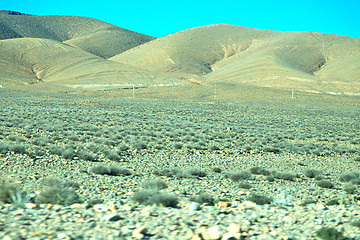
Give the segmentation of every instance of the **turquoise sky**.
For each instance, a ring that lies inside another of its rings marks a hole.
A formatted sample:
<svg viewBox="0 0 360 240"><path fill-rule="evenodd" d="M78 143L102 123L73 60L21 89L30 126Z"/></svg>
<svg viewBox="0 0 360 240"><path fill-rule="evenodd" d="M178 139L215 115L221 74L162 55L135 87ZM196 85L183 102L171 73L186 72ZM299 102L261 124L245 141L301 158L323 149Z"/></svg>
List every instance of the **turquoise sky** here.
<svg viewBox="0 0 360 240"><path fill-rule="evenodd" d="M212 24L225 23L261 29L285 31L305 31L330 33L360 38L360 0L324 0L280 1L248 0L228 1L224 0L208 1L185 0L181 1L145 1L141 0L113 1L108 0L96 1L87 1L65 0L58 1L38 0L1 0L0 9L9 10L38 15L68 15L92 17L121 27L152 36L159 37L189 28Z"/></svg>

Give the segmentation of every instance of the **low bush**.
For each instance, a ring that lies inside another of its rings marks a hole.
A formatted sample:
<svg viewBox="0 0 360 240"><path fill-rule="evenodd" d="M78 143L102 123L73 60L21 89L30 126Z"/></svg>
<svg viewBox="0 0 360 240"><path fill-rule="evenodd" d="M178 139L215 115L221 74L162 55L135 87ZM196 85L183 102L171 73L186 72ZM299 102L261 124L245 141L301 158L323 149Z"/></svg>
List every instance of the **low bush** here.
<svg viewBox="0 0 360 240"><path fill-rule="evenodd" d="M221 173L222 171L222 169L218 167L214 167L213 170L213 172L217 173Z"/></svg>
<svg viewBox="0 0 360 240"><path fill-rule="evenodd" d="M250 183L246 182L242 182L240 183L239 183L238 187L242 189L251 189L252 187L252 185Z"/></svg>
<svg viewBox="0 0 360 240"><path fill-rule="evenodd" d="M317 185L322 188L325 188L330 189L334 187L333 183L327 180L321 180L317 182Z"/></svg>
<svg viewBox="0 0 360 240"><path fill-rule="evenodd" d="M142 190L138 192L136 192L133 196L133 200L141 204L147 205L151 205L155 204L160 206L169 207L176 207L177 203L179 202L177 197L173 195L166 193L165 193L152 189L148 190Z"/></svg>
<svg viewBox="0 0 360 240"><path fill-rule="evenodd" d="M358 181L356 180L360 179L360 172L355 172L355 171L353 172L349 172L341 174L339 178L340 181L343 182Z"/></svg>
<svg viewBox="0 0 360 240"><path fill-rule="evenodd" d="M105 166L100 164L99 165L93 166L90 170L90 172L92 172L96 174L106 175L119 176L119 175L128 176L132 174L130 170L128 169L119 167L114 165L109 166Z"/></svg>
<svg viewBox="0 0 360 240"><path fill-rule="evenodd" d="M342 232L339 231L332 227L322 227L322 228L316 231L316 236L322 239L327 240L340 240L345 239L345 238Z"/></svg>
<svg viewBox="0 0 360 240"><path fill-rule="evenodd" d="M270 204L272 200L272 198L264 196L263 195L251 194L247 199L247 200L255 203L261 205Z"/></svg>
<svg viewBox="0 0 360 240"><path fill-rule="evenodd" d="M167 188L168 186L164 181L160 180L150 180L152 181L148 181L141 184L141 187L147 189L152 189L159 190Z"/></svg>
<svg viewBox="0 0 360 240"><path fill-rule="evenodd" d="M79 195L72 189L70 188L55 187L51 187L47 189L46 189L39 194L36 198L36 202L40 204L48 204L46 203L61 205L70 205L76 203L82 203L83 201Z"/></svg>
<svg viewBox="0 0 360 240"><path fill-rule="evenodd" d="M30 198L28 192L24 191L16 185L4 179L0 179L0 201L6 203L11 203L17 206L21 206L28 202Z"/></svg>
<svg viewBox="0 0 360 240"><path fill-rule="evenodd" d="M52 187L58 187L71 188L75 189L80 187L80 184L76 182L68 180L57 178L59 177L48 177L44 179L43 178L43 183L45 186Z"/></svg>
<svg viewBox="0 0 360 240"><path fill-rule="evenodd" d="M267 169L260 167L252 167L251 169L250 167L250 172L253 174L258 175L262 175L266 176L270 175L270 171L267 170Z"/></svg>
<svg viewBox="0 0 360 240"><path fill-rule="evenodd" d="M241 180L247 180L252 178L250 177L252 177L250 172L246 171L241 171L239 172L230 173L229 176L229 177L232 181L237 182Z"/></svg>
<svg viewBox="0 0 360 240"><path fill-rule="evenodd" d="M348 183L344 185L343 188L344 191L349 194L354 194L356 191L356 187L353 185L349 183Z"/></svg>
<svg viewBox="0 0 360 240"><path fill-rule="evenodd" d="M203 204L214 205L215 200L210 194L203 192L198 193L196 196L194 196L190 197L190 201L195 202L199 202L197 203Z"/></svg>
<svg viewBox="0 0 360 240"><path fill-rule="evenodd" d="M304 175L309 178L315 178L321 175L323 173L319 170L315 169L307 169L304 171Z"/></svg>
<svg viewBox="0 0 360 240"><path fill-rule="evenodd" d="M282 172L277 172L275 171L271 173L274 178L276 179L280 179L285 180L292 181L294 180L296 176L294 174L290 173Z"/></svg>

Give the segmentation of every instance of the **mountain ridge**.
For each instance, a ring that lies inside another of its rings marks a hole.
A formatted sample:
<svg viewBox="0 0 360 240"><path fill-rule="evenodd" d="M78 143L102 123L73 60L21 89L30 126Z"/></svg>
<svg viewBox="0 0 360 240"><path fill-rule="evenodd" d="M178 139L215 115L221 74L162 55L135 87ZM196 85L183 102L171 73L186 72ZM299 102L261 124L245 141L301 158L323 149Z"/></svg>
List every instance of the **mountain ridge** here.
<svg viewBox="0 0 360 240"><path fill-rule="evenodd" d="M0 32L1 60L0 83L4 86L15 86L25 84L56 84L64 86L80 85L152 86L157 85L173 86L194 84L208 88L213 85L222 86L250 86L263 88L288 89L295 86L297 91L349 95L360 95L360 39L324 33L277 31L257 29L227 24L215 24L188 29L159 38L155 38L125 29L91 18L67 16L39 16L9 15L1 14L0 18L1 34ZM34 52L31 47L38 48L38 53ZM69 63L75 65L70 68Z"/></svg>

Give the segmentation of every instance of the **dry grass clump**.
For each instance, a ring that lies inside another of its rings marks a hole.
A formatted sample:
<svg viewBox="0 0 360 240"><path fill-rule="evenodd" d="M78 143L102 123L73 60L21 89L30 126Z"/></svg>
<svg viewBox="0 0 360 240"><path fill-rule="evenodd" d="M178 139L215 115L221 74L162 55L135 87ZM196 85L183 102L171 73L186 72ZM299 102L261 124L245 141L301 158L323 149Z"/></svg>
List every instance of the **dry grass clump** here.
<svg viewBox="0 0 360 240"><path fill-rule="evenodd" d="M252 176L250 172L246 171L239 171L241 172L236 172L230 173L228 177L232 180L232 181L237 182L241 180L248 180L252 178Z"/></svg>
<svg viewBox="0 0 360 240"><path fill-rule="evenodd" d="M255 194L251 194L247 199L247 200L255 203L261 205L270 204L272 200L272 198L261 195Z"/></svg>
<svg viewBox="0 0 360 240"><path fill-rule="evenodd" d="M315 178L319 177L322 173L322 171L315 169L307 169L304 171L304 175L309 178Z"/></svg>
<svg viewBox="0 0 360 240"><path fill-rule="evenodd" d="M321 180L317 182L317 185L322 188L325 188L329 189L334 188L334 184L331 182L327 180Z"/></svg>
<svg viewBox="0 0 360 240"><path fill-rule="evenodd" d="M17 206L21 206L27 202L29 201L30 197L28 192L24 191L19 187L15 184L10 182L3 178L1 179L0 180L0 201L6 203L11 203Z"/></svg>
<svg viewBox="0 0 360 240"><path fill-rule="evenodd" d="M271 174L269 170L265 169L266 168L258 167L257 166L255 167L250 168L250 172L253 174L258 175L262 175L267 176Z"/></svg>
<svg viewBox="0 0 360 240"><path fill-rule="evenodd" d="M133 196L133 200L141 204L147 205L151 205L155 204L160 206L169 207L176 207L176 206L179 202L177 197L173 195L166 193L161 192L157 190L151 189L147 190L143 190L136 192Z"/></svg>
<svg viewBox="0 0 360 240"><path fill-rule="evenodd" d="M152 181L147 181L142 183L141 186L143 188L148 189L152 189L159 190L167 188L168 186L164 181L160 180L150 180Z"/></svg>
<svg viewBox="0 0 360 240"><path fill-rule="evenodd" d="M55 186L46 189L39 194L36 198L36 202L40 204L44 204L48 203L60 205L70 205L76 203L82 203L83 201L82 199L73 189L69 188L55 187Z"/></svg>
<svg viewBox="0 0 360 240"><path fill-rule="evenodd" d="M201 204L214 205L215 201L214 197L211 195L205 192L201 192L197 194L197 195L190 197L190 201L197 202Z"/></svg>
<svg viewBox="0 0 360 240"><path fill-rule="evenodd" d="M100 164L99 165L93 166L90 170L90 172L92 172L96 174L106 175L117 176L121 175L126 176L128 176L132 174L130 170L128 169L119 167L114 165L109 166L105 166Z"/></svg>

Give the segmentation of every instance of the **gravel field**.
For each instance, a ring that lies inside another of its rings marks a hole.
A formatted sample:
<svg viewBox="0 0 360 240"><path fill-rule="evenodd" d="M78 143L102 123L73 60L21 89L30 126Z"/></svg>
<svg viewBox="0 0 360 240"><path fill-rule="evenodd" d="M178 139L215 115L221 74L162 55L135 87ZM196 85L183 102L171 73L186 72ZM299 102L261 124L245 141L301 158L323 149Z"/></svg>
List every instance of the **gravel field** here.
<svg viewBox="0 0 360 240"><path fill-rule="evenodd" d="M360 239L360 198L358 186L360 182L359 133L359 118L354 110L350 109L337 111L320 109L257 107L229 104L213 105L189 103L158 103L142 100L122 101L65 99L39 98L20 98L16 101L8 95L0 105L0 173L3 179L0 186L0 239L216 239ZM327 230L328 236L319 234ZM339 129L336 135L333 129Z"/></svg>

